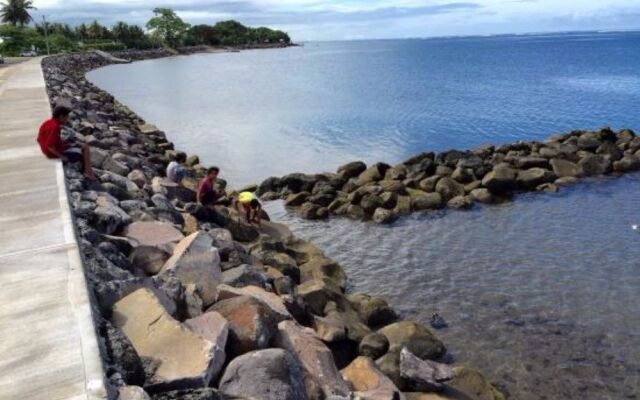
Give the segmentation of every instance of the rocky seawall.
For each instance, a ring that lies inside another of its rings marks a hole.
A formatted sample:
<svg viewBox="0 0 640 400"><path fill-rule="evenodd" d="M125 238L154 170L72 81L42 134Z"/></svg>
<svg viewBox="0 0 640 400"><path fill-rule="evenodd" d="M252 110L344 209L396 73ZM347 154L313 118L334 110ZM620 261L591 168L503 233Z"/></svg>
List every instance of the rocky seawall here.
<svg viewBox="0 0 640 400"><path fill-rule="evenodd" d="M177 153L163 132L144 121L112 97L86 80L85 73L112 62L93 53L48 57L41 62L51 104L67 104L73 108L69 128L79 141L89 144L97 182L85 180L77 165L65 164L66 182L91 295L111 398L128 399L500 399L504 398L479 372L461 365L452 366L444 344L426 327L413 321L402 320L384 299L360 293L345 293L347 278L342 268L310 243L293 236L286 226L267 221L259 227L247 224L235 209L222 206L207 208L195 203L195 185L204 168L194 154L188 158L189 175L179 186L164 179L165 168ZM116 57L138 60L174 55L166 50L115 52Z"/></svg>
<svg viewBox="0 0 640 400"><path fill-rule="evenodd" d="M263 199L284 199L286 205L295 209L305 219L325 219L332 215L343 216L357 220L372 220L378 223L391 223L401 215L413 212L426 212L443 208L468 209L476 203L493 204L508 201L517 193L526 191L557 192L560 187L573 184L583 178L622 173L640 170L640 138L631 130L625 129L615 132L606 127L597 131L575 131L562 135L554 136L543 142L519 142L497 146L488 145L468 151L452 150L439 153L422 153L395 166L379 163L369 166L359 161L343 165L334 173L310 174L295 173L280 177L271 177L262 182L256 190Z"/></svg>

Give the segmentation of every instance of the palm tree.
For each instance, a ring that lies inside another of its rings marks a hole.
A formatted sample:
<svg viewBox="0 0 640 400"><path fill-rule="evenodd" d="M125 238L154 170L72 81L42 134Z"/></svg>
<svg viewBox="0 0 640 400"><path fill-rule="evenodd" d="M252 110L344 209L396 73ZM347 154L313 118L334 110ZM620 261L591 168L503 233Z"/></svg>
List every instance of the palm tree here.
<svg viewBox="0 0 640 400"><path fill-rule="evenodd" d="M28 11L36 9L33 5L33 0L6 0L6 3L2 3L0 10L0 16L3 22L9 23L14 26L19 24L21 26L29 23L32 19L32 18Z"/></svg>

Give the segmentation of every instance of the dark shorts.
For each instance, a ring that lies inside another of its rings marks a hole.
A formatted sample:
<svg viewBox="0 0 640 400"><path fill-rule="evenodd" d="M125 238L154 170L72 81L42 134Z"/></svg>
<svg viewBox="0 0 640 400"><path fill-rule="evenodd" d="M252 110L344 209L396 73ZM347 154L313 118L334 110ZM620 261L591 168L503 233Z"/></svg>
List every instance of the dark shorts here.
<svg viewBox="0 0 640 400"><path fill-rule="evenodd" d="M82 150L81 148L76 146L72 146L63 152L63 155L67 158L69 162L74 163L79 162L82 158Z"/></svg>

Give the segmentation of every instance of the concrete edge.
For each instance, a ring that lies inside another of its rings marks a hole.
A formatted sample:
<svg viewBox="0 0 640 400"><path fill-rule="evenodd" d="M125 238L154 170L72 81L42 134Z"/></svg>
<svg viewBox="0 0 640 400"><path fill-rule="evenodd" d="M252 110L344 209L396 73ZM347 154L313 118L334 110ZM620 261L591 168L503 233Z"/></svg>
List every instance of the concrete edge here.
<svg viewBox="0 0 640 400"><path fill-rule="evenodd" d="M62 161L55 161L56 177L58 188L58 199L62 216L64 241L70 245L67 251L69 266L67 293L70 305L79 329L81 350L84 367L86 398L90 400L99 400L108 399L104 370L91 304L87 282L74 227L65 179ZM44 93L48 96L45 82ZM42 68L40 63L40 71L42 74Z"/></svg>

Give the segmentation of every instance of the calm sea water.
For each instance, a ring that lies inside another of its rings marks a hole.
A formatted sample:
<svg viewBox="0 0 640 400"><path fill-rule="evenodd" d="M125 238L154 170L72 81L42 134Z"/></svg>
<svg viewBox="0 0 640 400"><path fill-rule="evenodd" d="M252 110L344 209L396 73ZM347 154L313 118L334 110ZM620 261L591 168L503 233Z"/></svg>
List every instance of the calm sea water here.
<svg viewBox="0 0 640 400"><path fill-rule="evenodd" d="M589 34L422 40L311 43L299 48L170 58L102 68L89 74L90 79L167 132L179 149L198 154L204 163L221 165L223 174L236 186L295 171L331 171L344 162L355 160L397 162L418 152L535 139L577 128L606 126L640 128L640 33ZM346 267L354 289L386 296L403 314L426 322L436 310L449 322L449 328L438 331L456 360L482 369L515 399L615 399L640 398L640 237L629 226L640 221L640 174L621 178L591 181L553 195L522 195L513 204L406 217L388 228L339 219L322 222L301 221L276 202L268 206L273 217L287 222L297 234L311 239Z"/></svg>

